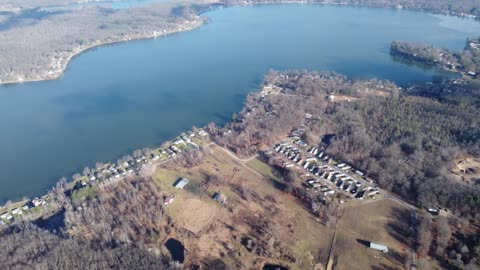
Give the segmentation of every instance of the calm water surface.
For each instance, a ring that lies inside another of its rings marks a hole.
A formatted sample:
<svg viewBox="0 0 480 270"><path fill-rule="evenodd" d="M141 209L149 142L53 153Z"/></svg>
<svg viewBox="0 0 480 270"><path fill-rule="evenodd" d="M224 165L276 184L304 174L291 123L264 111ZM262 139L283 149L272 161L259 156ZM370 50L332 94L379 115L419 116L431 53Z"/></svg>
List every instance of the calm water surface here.
<svg viewBox="0 0 480 270"><path fill-rule="evenodd" d="M434 70L425 70L395 62L388 54L390 42L395 39L429 43L452 49L463 49L466 37L480 34L480 25L468 20L416 12L369 8L311 5L274 5L276 6L237 7L219 10L207 14L211 19L210 23L196 30L154 40L138 41L95 49L75 58L61 80L0 86L0 201L42 194L62 176L68 176L98 161L104 162L112 160L139 148L157 145L194 125L200 126L212 121L225 124L232 113L241 109L246 95L257 87L265 73L270 69L284 69L335 70L352 78L375 77L389 79L401 84L417 81L430 81L436 76L448 75Z"/></svg>

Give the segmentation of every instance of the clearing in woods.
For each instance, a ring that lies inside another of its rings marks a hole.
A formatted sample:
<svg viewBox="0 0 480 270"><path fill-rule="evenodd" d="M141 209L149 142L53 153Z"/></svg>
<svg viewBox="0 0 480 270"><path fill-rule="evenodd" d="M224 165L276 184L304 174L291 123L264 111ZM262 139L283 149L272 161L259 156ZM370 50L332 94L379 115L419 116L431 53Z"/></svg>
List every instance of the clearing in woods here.
<svg viewBox="0 0 480 270"><path fill-rule="evenodd" d="M206 156L198 165L192 168L185 168L175 165L171 168L159 168L153 178L166 195L176 194L175 201L167 207L167 213L172 219L172 232L168 237L173 236L184 244L186 249L186 266L195 262L220 258L236 268L249 269L261 269L264 263L272 263L288 266L292 269L321 269L325 267L333 235L333 231L319 223L295 198L277 189L271 181L261 176L265 171L265 166L258 161L252 161L254 165L249 168L229 155L221 147L213 146L211 155ZM184 190L175 189L172 184L181 176L191 180ZM220 192L228 198L225 205L213 200L212 197L215 192ZM254 248L249 252L246 243L249 239ZM252 169L260 169L260 174L253 172ZM214 174L218 179L208 181Z"/></svg>
<svg viewBox="0 0 480 270"><path fill-rule="evenodd" d="M451 172L456 179L464 183L472 184L472 185L480 183L480 158L470 156L455 160L455 164L451 170Z"/></svg>
<svg viewBox="0 0 480 270"><path fill-rule="evenodd" d="M334 255L334 269L344 270L359 269L404 269L404 265L406 257L409 253L410 241L414 236L410 228L411 213L410 209L389 199L386 199L366 204L359 202L355 202L345 209L337 227ZM389 247L389 252L385 254L381 252L367 247L368 242L375 242Z"/></svg>

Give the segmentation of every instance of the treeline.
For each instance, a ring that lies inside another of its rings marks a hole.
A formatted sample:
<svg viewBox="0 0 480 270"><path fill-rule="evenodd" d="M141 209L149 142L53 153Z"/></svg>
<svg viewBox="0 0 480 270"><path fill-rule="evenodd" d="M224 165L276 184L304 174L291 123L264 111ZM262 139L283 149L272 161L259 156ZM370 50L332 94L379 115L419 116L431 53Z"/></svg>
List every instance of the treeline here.
<svg viewBox="0 0 480 270"><path fill-rule="evenodd" d="M395 56L400 56L400 57L430 65L451 70L463 72L471 76L474 76L480 72L480 40L476 38L474 39L468 39L464 50L455 52L452 52L447 49L436 48L430 45L412 43L401 41L393 41L390 48L390 53Z"/></svg>
<svg viewBox="0 0 480 270"><path fill-rule="evenodd" d="M124 10L119 10L97 6L87 6L77 9L44 10L36 8L23 10L16 12L6 12L0 25L0 81L51 78L59 74L70 56L89 46L105 43L152 36L156 33L159 35L180 30L183 22L195 20L197 6L183 5L176 3L159 3L146 6L140 6Z"/></svg>
<svg viewBox="0 0 480 270"><path fill-rule="evenodd" d="M178 269L179 265L171 261L167 250L161 247L161 243L165 240L169 222L163 212L163 195L161 190L156 186L152 180L144 177L134 177L113 185L98 187L95 195L87 199L79 205L72 202L70 197L64 195L66 191L60 183L54 190L55 201L60 207L58 213L50 217L46 217L36 221L15 223L0 231L0 266L4 269Z"/></svg>
<svg viewBox="0 0 480 270"><path fill-rule="evenodd" d="M166 258L162 256L156 256L142 249L132 246L120 246L108 248L100 247L96 247L93 242L83 241L79 241L73 238L67 238L61 237L38 227L30 223L21 223L10 227L0 233L0 266L4 269L45 269L53 270L76 269L80 270L87 269L143 269L147 270L152 269L174 269Z"/></svg>
<svg viewBox="0 0 480 270"><path fill-rule="evenodd" d="M417 229L417 237L416 241L419 258L416 265L422 269L427 269L428 262L427 261L428 256L435 258L446 268L456 269L475 270L480 266L480 236L476 233L475 229L472 231L471 225L460 219L450 219L449 217L440 215L434 216L427 213L419 217L419 221Z"/></svg>
<svg viewBox="0 0 480 270"><path fill-rule="evenodd" d="M436 1L428 0L308 0L305 2L332 4L352 5L378 7L397 8L413 9L437 13L464 16L472 15L478 18L480 17L480 0L434 0ZM276 3L289 2L285 0L252 0L253 3ZM238 2L238 0L226 0L227 3L234 2Z"/></svg>
<svg viewBox="0 0 480 270"><path fill-rule="evenodd" d="M397 87L388 82L376 81L350 81L341 76L329 73L313 73L293 71L281 74L274 72L266 76L265 85L274 85L283 90L273 96L256 93L249 96L238 121L230 125L224 130L210 130L217 133L217 140L240 154L251 154L262 144L271 144L290 133L292 129L303 127L305 131L304 138L309 144L324 147L330 154L338 156L363 170L382 187L393 191L423 206L445 206L461 214L476 216L480 207L480 187L464 185L451 179L449 169L454 159L467 154L480 155L480 108L470 103L452 103L399 93ZM351 101L333 102L327 100L328 95L339 95L351 95ZM306 113L313 115L313 121L305 118ZM324 141L326 137L333 138L328 142Z"/></svg>
<svg viewBox="0 0 480 270"><path fill-rule="evenodd" d="M66 195L68 190L60 183L54 189L52 196L60 207L57 214L37 221L16 223L5 228L0 233L2 240L0 244L0 268L5 269L182 269L182 265L171 260L169 253L162 245L169 230L171 220L165 215L163 207L163 193L150 178L142 177L134 177L114 184L97 187L94 196L86 199L80 204L73 202L72 198Z"/></svg>
<svg viewBox="0 0 480 270"><path fill-rule="evenodd" d="M163 244L175 227L172 220L167 214L164 207L164 200L168 195L159 188L153 179L157 164L147 162L143 163L134 172L113 181L83 181L69 182L63 177L49 193L49 212L42 215L15 220L11 224L0 227L0 269L183 269L183 264L172 260L170 253ZM211 153L208 146L182 153L162 166L189 167L195 166L207 155ZM133 151L136 158L153 153L149 148ZM132 159L129 155L118 160L117 164L123 164ZM84 174L90 176L93 172L88 168L84 168ZM218 184L221 180L210 177L209 182ZM98 167L106 166L99 163Z"/></svg>

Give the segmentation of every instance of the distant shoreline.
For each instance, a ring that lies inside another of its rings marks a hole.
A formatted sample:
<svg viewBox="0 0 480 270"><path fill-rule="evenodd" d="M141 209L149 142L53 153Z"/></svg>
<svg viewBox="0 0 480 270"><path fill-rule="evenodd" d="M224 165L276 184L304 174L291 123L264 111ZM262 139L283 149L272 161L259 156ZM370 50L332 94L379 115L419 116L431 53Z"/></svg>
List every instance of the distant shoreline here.
<svg viewBox="0 0 480 270"><path fill-rule="evenodd" d="M76 48L79 50L71 53L60 65L61 65L58 69L54 70L51 76L48 75L40 76L36 78L23 79L21 74L17 80L8 80L4 81L0 80L0 85L9 85L21 83L35 82L56 80L62 77L71 61L76 57L85 52L94 48L118 43L122 43L131 41L144 40L153 38L166 36L182 32L193 30L204 25L206 18L200 17L206 10L198 11L197 15L200 20L195 22L194 24L187 28L164 33L157 34L152 30L153 34L125 38L113 41L104 41L92 44L82 48ZM225 7L240 6L245 6L285 4L314 4L338 6L365 7L373 8L409 10L434 14L438 14L448 16L453 16L461 18L469 18L468 14L453 14L432 10L417 8L394 7L386 5L368 5L345 3L341 3L331 2L327 0L322 0L318 1L312 0L283 0L278 1L263 1L257 2L249 1L239 2L229 5L221 4ZM214 7L215 4L210 4L209 7ZM472 18L477 21L478 21L478 18Z"/></svg>
<svg viewBox="0 0 480 270"><path fill-rule="evenodd" d="M150 34L148 35L122 39L113 41L106 41L94 44L89 45L74 52L67 57L65 61L61 64L61 68L55 71L56 74L51 76L45 76L38 78L16 80L0 81L0 85L9 85L25 83L47 81L56 80L63 76L68 66L72 60L83 53L85 53L92 49L109 45L120 43L125 43L133 41L145 40L159 37L163 37L179 33L193 30L198 28L204 25L206 20L200 17L200 21L195 21L190 27L174 31L156 34Z"/></svg>

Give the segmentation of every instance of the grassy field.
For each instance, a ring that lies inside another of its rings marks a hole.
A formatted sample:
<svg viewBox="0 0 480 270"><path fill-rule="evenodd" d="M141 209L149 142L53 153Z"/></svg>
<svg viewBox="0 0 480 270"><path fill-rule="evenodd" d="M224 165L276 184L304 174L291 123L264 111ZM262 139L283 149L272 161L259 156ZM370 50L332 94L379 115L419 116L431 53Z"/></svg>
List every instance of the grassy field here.
<svg viewBox="0 0 480 270"><path fill-rule="evenodd" d="M167 213L172 219L174 229L172 234L185 244L187 251L186 258L193 261L208 258L221 258L232 263L237 268L260 269L265 262L287 265L294 269L313 269L317 266L321 268L325 267L333 232L319 223L307 210L292 197L275 188L266 177L275 177L266 164L258 160L253 160L247 165L260 173L256 173L235 160L218 147L214 147L212 155L207 156L199 165L193 168L158 169L154 178L166 195L176 194L176 200L168 206ZM274 242L272 256L248 251L241 242L246 236L258 240L262 237ZM173 185L177 179L183 177L190 179L190 184L183 190L175 189ZM224 205L213 200L212 196L217 191L227 196L227 203ZM218 183L207 183L208 175L214 175L221 179ZM267 232L262 235L258 235L257 221L266 223L260 228ZM279 254L288 254L294 261L289 260Z"/></svg>
<svg viewBox="0 0 480 270"><path fill-rule="evenodd" d="M281 175L270 166L257 158L256 158L247 162L247 166L257 171L266 177L277 180L281 180Z"/></svg>
<svg viewBox="0 0 480 270"><path fill-rule="evenodd" d="M408 253L409 242L410 210L407 208L390 200L385 199L383 200L364 204L358 203L346 208L337 226L337 231L334 254L336 269L379 269L403 269L404 265L405 257ZM390 249L386 255L379 251L371 249L367 247L365 241L373 242L385 245Z"/></svg>

